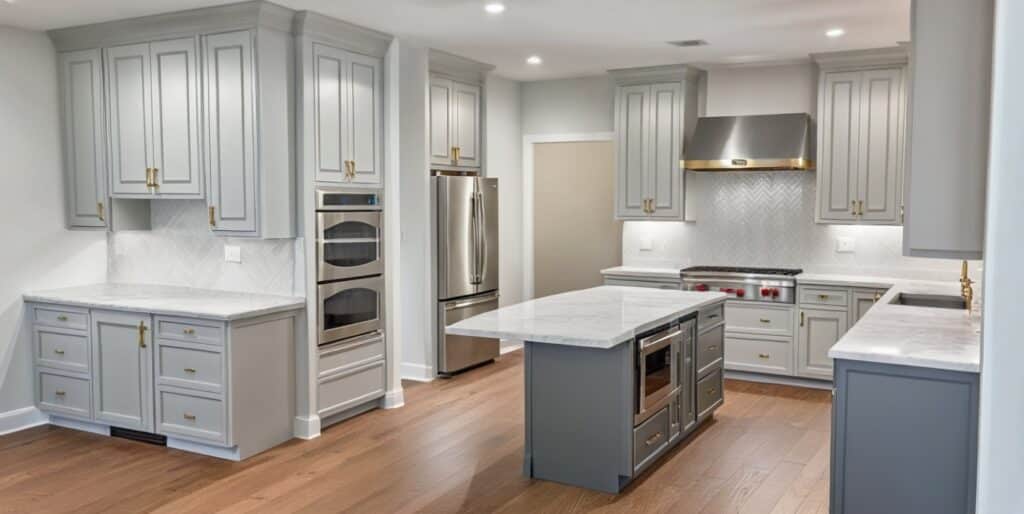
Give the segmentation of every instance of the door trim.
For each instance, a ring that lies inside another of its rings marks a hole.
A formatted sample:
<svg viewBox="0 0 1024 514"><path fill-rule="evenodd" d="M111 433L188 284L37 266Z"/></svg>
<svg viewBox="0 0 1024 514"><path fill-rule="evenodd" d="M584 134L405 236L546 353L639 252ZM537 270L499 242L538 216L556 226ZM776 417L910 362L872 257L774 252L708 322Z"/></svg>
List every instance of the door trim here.
<svg viewBox="0 0 1024 514"><path fill-rule="evenodd" d="M534 190L534 145L542 143L589 142L614 142L614 132L595 132L591 133L544 134L531 134L523 136L523 145L522 166L523 170L522 185L523 209L522 213L523 239L521 246L522 252L523 272L522 281L523 301L534 298L534 220L533 216L534 210L533 194Z"/></svg>

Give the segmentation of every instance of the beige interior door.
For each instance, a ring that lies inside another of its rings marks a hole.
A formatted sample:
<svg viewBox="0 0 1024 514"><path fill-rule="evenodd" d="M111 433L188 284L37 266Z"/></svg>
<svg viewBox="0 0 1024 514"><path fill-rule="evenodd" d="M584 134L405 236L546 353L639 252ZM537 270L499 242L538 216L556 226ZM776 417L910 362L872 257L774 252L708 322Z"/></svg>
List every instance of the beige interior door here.
<svg viewBox="0 0 1024 514"><path fill-rule="evenodd" d="M603 281L599 270L619 265L621 261L622 222L614 220L614 158L612 142L608 141L591 142L549 143L536 144L534 150L534 296L538 297L601 285Z"/></svg>

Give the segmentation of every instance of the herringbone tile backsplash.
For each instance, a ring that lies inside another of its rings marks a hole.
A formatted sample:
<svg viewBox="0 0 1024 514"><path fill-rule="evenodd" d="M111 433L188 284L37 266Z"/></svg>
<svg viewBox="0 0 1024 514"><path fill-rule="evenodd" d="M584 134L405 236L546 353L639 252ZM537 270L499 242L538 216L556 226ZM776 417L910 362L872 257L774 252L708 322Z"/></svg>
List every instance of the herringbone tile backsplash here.
<svg viewBox="0 0 1024 514"><path fill-rule="evenodd" d="M108 280L112 282L161 284L258 293L289 295L300 294L302 284L296 284L296 251L301 243L295 239L264 240L244 238L228 238L215 236L208 230L206 205L204 201L154 200L151 204L152 231L134 231L112 232L108 238ZM224 262L224 245L240 246L242 263Z"/></svg>
<svg viewBox="0 0 1024 514"><path fill-rule="evenodd" d="M715 265L799 267L809 271L836 273L849 273L949 280L955 279L959 263L949 260L902 257L902 227L823 225L814 223L815 197L815 174L798 172L704 174L699 179L697 221L692 223L628 222L624 225L623 264L633 266L679 267L693 265ZM854 253L835 253L836 237L854 238ZM645 240L652 244L652 250L639 250Z"/></svg>

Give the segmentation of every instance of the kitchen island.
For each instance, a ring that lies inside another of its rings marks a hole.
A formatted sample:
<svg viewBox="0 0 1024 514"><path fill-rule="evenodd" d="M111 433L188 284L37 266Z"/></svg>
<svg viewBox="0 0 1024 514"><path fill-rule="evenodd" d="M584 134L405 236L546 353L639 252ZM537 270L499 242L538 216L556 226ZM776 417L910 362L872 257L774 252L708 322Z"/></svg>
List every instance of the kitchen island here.
<svg viewBox="0 0 1024 514"><path fill-rule="evenodd" d="M721 404L725 294L613 286L604 286L545 297L498 309L448 326L445 330L450 334L524 340L525 414L524 472L527 476L616 493L711 416Z"/></svg>

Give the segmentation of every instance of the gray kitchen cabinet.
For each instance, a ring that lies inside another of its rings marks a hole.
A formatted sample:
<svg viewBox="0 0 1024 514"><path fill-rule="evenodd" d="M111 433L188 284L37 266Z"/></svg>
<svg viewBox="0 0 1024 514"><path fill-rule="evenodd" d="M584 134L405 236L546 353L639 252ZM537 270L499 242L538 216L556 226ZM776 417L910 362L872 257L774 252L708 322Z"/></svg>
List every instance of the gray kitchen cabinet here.
<svg viewBox="0 0 1024 514"><path fill-rule="evenodd" d="M836 359L833 407L830 510L833 514L898 513L962 514L975 512L978 424L979 374L973 373Z"/></svg>
<svg viewBox="0 0 1024 514"><path fill-rule="evenodd" d="M833 365L832 360L828 355L828 351L842 336L848 328L848 313L846 309L838 310L827 308L814 308L801 306L799 316L797 355L797 372L800 376L832 380Z"/></svg>
<svg viewBox="0 0 1024 514"><path fill-rule="evenodd" d="M111 195L116 198L203 198L203 176L200 164L198 69L195 37L110 47L104 50L106 74L108 137L110 161Z"/></svg>
<svg viewBox="0 0 1024 514"><path fill-rule="evenodd" d="M985 232L986 186L989 146L990 104L994 0L981 0L973 2L913 2L911 9L911 70L912 80L908 158L906 215L903 238L903 253L908 256L975 260L982 258Z"/></svg>
<svg viewBox="0 0 1024 514"><path fill-rule="evenodd" d="M468 168L480 168L482 160L481 149L481 131L482 88L478 85L451 79L435 74L430 77L429 108L430 148L431 164L445 167Z"/></svg>
<svg viewBox="0 0 1024 514"><path fill-rule="evenodd" d="M150 315L105 311L92 311L91 316L92 325L91 336L92 340L93 394L95 402L95 420L117 427L149 432L153 432L153 390L152 319Z"/></svg>
<svg viewBox="0 0 1024 514"><path fill-rule="evenodd" d="M103 111L103 81L101 52L98 48L58 53L64 177L65 181L65 205L66 227L73 229L103 228L107 226L107 215L109 208L106 189L107 166Z"/></svg>
<svg viewBox="0 0 1024 514"><path fill-rule="evenodd" d="M822 223L897 225L901 223L906 97L906 51L901 48L820 54L814 56L821 72L819 78L817 183L816 222Z"/></svg>
<svg viewBox="0 0 1024 514"><path fill-rule="evenodd" d="M649 219L682 221L692 219L692 214L687 213L685 176L680 167L686 142L692 132L698 112L698 86L704 72L684 66L663 66L648 68L613 70L609 71L616 85L614 102L616 166L616 219Z"/></svg>
<svg viewBox="0 0 1024 514"><path fill-rule="evenodd" d="M885 294L885 290L869 289L853 289L851 297L850 312L849 322L851 327L864 316L865 313Z"/></svg>
<svg viewBox="0 0 1024 514"><path fill-rule="evenodd" d="M315 110L316 178L318 182L380 185L382 173L383 123L383 87L381 59L362 55L321 43L312 43Z"/></svg>

